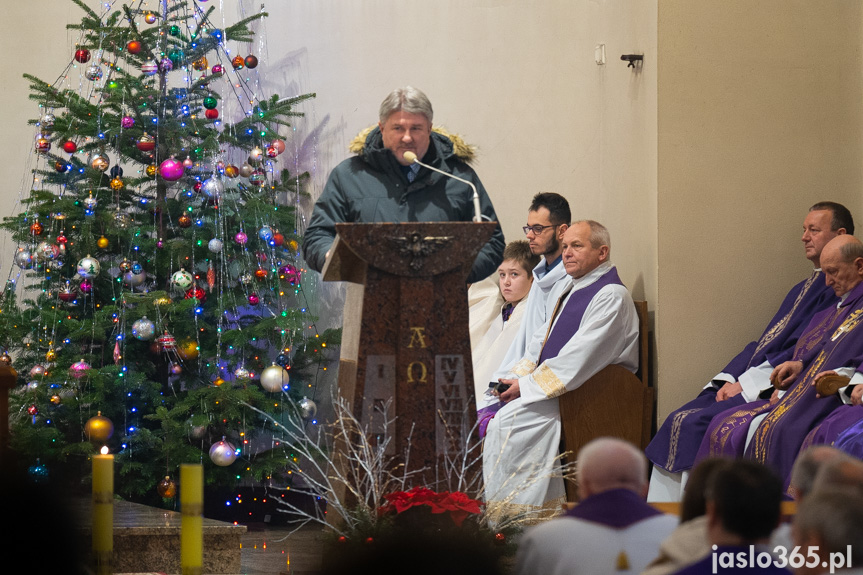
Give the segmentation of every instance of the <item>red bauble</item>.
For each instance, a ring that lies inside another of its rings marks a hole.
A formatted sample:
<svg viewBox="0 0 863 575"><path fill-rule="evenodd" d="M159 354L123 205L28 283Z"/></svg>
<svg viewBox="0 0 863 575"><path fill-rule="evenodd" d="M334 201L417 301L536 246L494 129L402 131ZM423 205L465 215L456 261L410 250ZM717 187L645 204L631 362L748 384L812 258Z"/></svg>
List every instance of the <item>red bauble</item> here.
<svg viewBox="0 0 863 575"><path fill-rule="evenodd" d="M63 143L63 147L64 151L71 154L75 152L77 149L77 144L73 141L69 140Z"/></svg>
<svg viewBox="0 0 863 575"><path fill-rule="evenodd" d="M268 275L267 271L261 268L260 268L255 271L255 276L258 280L262 280L266 279Z"/></svg>
<svg viewBox="0 0 863 575"><path fill-rule="evenodd" d="M208 109L206 110L205 111L205 117L208 119L216 119L220 116L218 110L214 109Z"/></svg>
<svg viewBox="0 0 863 575"><path fill-rule="evenodd" d="M272 240L274 245L277 246L281 246L285 243L285 239L282 233L277 232L273 234Z"/></svg>
<svg viewBox="0 0 863 575"><path fill-rule="evenodd" d="M74 58L77 62L82 63L87 63L90 59L90 54L89 50L85 49L79 49L75 51Z"/></svg>
<svg viewBox="0 0 863 575"><path fill-rule="evenodd" d="M126 46L127 51L132 54L137 54L141 51L142 47L141 43L137 40L133 40L128 42Z"/></svg>
<svg viewBox="0 0 863 575"><path fill-rule="evenodd" d="M30 228L30 232L35 235L39 235L43 232L43 228L42 224L37 221L36 221L31 224Z"/></svg>
<svg viewBox="0 0 863 575"><path fill-rule="evenodd" d="M204 302L206 298L206 292L200 287L196 286L191 288L186 292L185 297L187 299L197 298L200 302Z"/></svg>
<svg viewBox="0 0 863 575"><path fill-rule="evenodd" d="M39 411L36 405L32 403L32 405L28 407L27 411L29 415L34 416L38 415Z"/></svg>

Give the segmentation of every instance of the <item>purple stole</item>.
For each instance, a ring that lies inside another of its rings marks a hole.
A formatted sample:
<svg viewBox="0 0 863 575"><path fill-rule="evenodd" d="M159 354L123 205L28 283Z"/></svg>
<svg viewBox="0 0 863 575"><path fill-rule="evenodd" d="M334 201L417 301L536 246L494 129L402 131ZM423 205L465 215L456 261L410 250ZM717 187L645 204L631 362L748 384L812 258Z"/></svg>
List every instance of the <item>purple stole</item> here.
<svg viewBox="0 0 863 575"><path fill-rule="evenodd" d="M613 267L591 284L571 293L569 299L557 315L557 320L547 337L537 361L537 366L547 359L556 357L562 348L580 328L581 321L588 306L597 293L604 287L608 285L623 285L618 275L616 267Z"/></svg>
<svg viewBox="0 0 863 575"><path fill-rule="evenodd" d="M862 432L861 425L863 421L863 406L857 405L843 405L836 409L807 435L801 447L801 452L811 446L821 444L832 445L856 457L860 458L863 451L863 445L857 444L856 437Z"/></svg>
<svg viewBox="0 0 863 575"><path fill-rule="evenodd" d="M784 480L787 488L793 463L808 433L843 403L837 396L816 399L816 390L813 384L815 375L826 370L846 366L858 367L863 355L863 331L856 329L863 320L863 283L859 283L849 294L838 310L828 309L815 316L810 324L811 329L801 340L800 352L794 355L804 360L804 370L780 400L769 411L767 415L757 428L745 453L746 457L759 461L773 468Z"/></svg>
<svg viewBox="0 0 863 575"><path fill-rule="evenodd" d="M786 296L779 309L758 341L748 344L722 371L738 377L748 368L769 361L773 366L790 359L798 338L814 314L836 303L837 299L832 289L825 285L823 272L814 272L810 277L794 286ZM669 415L644 452L654 464L671 472L679 472L691 468L710 424L713 419L729 409L738 408L747 403L741 394L720 402L715 401L717 388L706 388L697 397Z"/></svg>
<svg viewBox="0 0 863 575"><path fill-rule="evenodd" d="M638 522L662 513L646 503L644 499L634 492L627 489L612 489L588 497L567 512L566 516L596 523L615 529L624 529Z"/></svg>

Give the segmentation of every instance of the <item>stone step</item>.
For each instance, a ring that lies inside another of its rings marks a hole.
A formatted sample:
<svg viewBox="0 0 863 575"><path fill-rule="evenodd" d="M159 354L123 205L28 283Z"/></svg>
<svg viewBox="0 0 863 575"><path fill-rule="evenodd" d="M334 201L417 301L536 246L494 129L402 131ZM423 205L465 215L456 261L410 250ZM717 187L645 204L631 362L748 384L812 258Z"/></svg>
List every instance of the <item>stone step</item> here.
<svg viewBox="0 0 863 575"><path fill-rule="evenodd" d="M177 574L181 573L180 558L180 539L181 513L124 501L114 500L114 529L112 571L116 573L154 573ZM248 529L244 526L204 518L203 523L203 574L241 574L241 539ZM92 525L92 505L89 499L77 500L74 507L79 533L83 541L90 541Z"/></svg>

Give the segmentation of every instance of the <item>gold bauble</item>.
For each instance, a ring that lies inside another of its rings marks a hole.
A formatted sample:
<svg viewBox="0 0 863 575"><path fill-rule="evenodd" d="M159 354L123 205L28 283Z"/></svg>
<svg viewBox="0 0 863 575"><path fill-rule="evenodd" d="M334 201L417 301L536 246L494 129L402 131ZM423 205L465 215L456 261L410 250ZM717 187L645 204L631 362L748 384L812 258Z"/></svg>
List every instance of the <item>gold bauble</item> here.
<svg viewBox="0 0 863 575"><path fill-rule="evenodd" d="M122 179L118 177L116 177L111 180L109 185L113 189L111 190L117 191L121 190L124 186L124 183Z"/></svg>
<svg viewBox="0 0 863 575"><path fill-rule="evenodd" d="M187 360L192 360L197 358L199 354L197 343L193 340L187 340L180 343L177 349L178 353L182 359Z"/></svg>
<svg viewBox="0 0 863 575"><path fill-rule="evenodd" d="M157 492L161 497L171 499L175 497L177 492L177 487L175 482L169 476L165 476L165 477L157 486Z"/></svg>
<svg viewBox="0 0 863 575"><path fill-rule="evenodd" d="M105 236L101 236L97 241L97 247L104 249L108 247L109 245L109 241Z"/></svg>
<svg viewBox="0 0 863 575"><path fill-rule="evenodd" d="M56 353L53 349L49 349L46 353L45 358L46 361L51 362L55 361L56 357Z"/></svg>
<svg viewBox="0 0 863 575"><path fill-rule="evenodd" d="M151 164L146 167L145 171L147 176L149 177L153 177L156 175L157 171L157 167L155 164Z"/></svg>
<svg viewBox="0 0 863 575"><path fill-rule="evenodd" d="M98 412L97 416L91 417L86 423L84 427L85 433L90 441L94 443L104 444L112 435L114 430L113 423L107 418L101 415L101 412Z"/></svg>

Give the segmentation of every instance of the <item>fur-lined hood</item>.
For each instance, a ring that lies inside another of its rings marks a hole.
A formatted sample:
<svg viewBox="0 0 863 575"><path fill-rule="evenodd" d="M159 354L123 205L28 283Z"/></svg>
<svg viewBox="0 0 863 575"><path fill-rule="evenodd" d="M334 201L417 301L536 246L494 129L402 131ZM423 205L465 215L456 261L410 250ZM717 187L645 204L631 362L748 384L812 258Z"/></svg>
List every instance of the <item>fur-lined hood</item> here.
<svg viewBox="0 0 863 575"><path fill-rule="evenodd" d="M452 144L453 154L466 164L470 164L476 159L476 147L466 143L461 136L449 133L445 128L438 126L433 126L432 131L437 134L449 140ZM349 146L349 152L356 154L362 154L365 144L370 133L378 127L377 125L372 125L360 132L351 142Z"/></svg>

